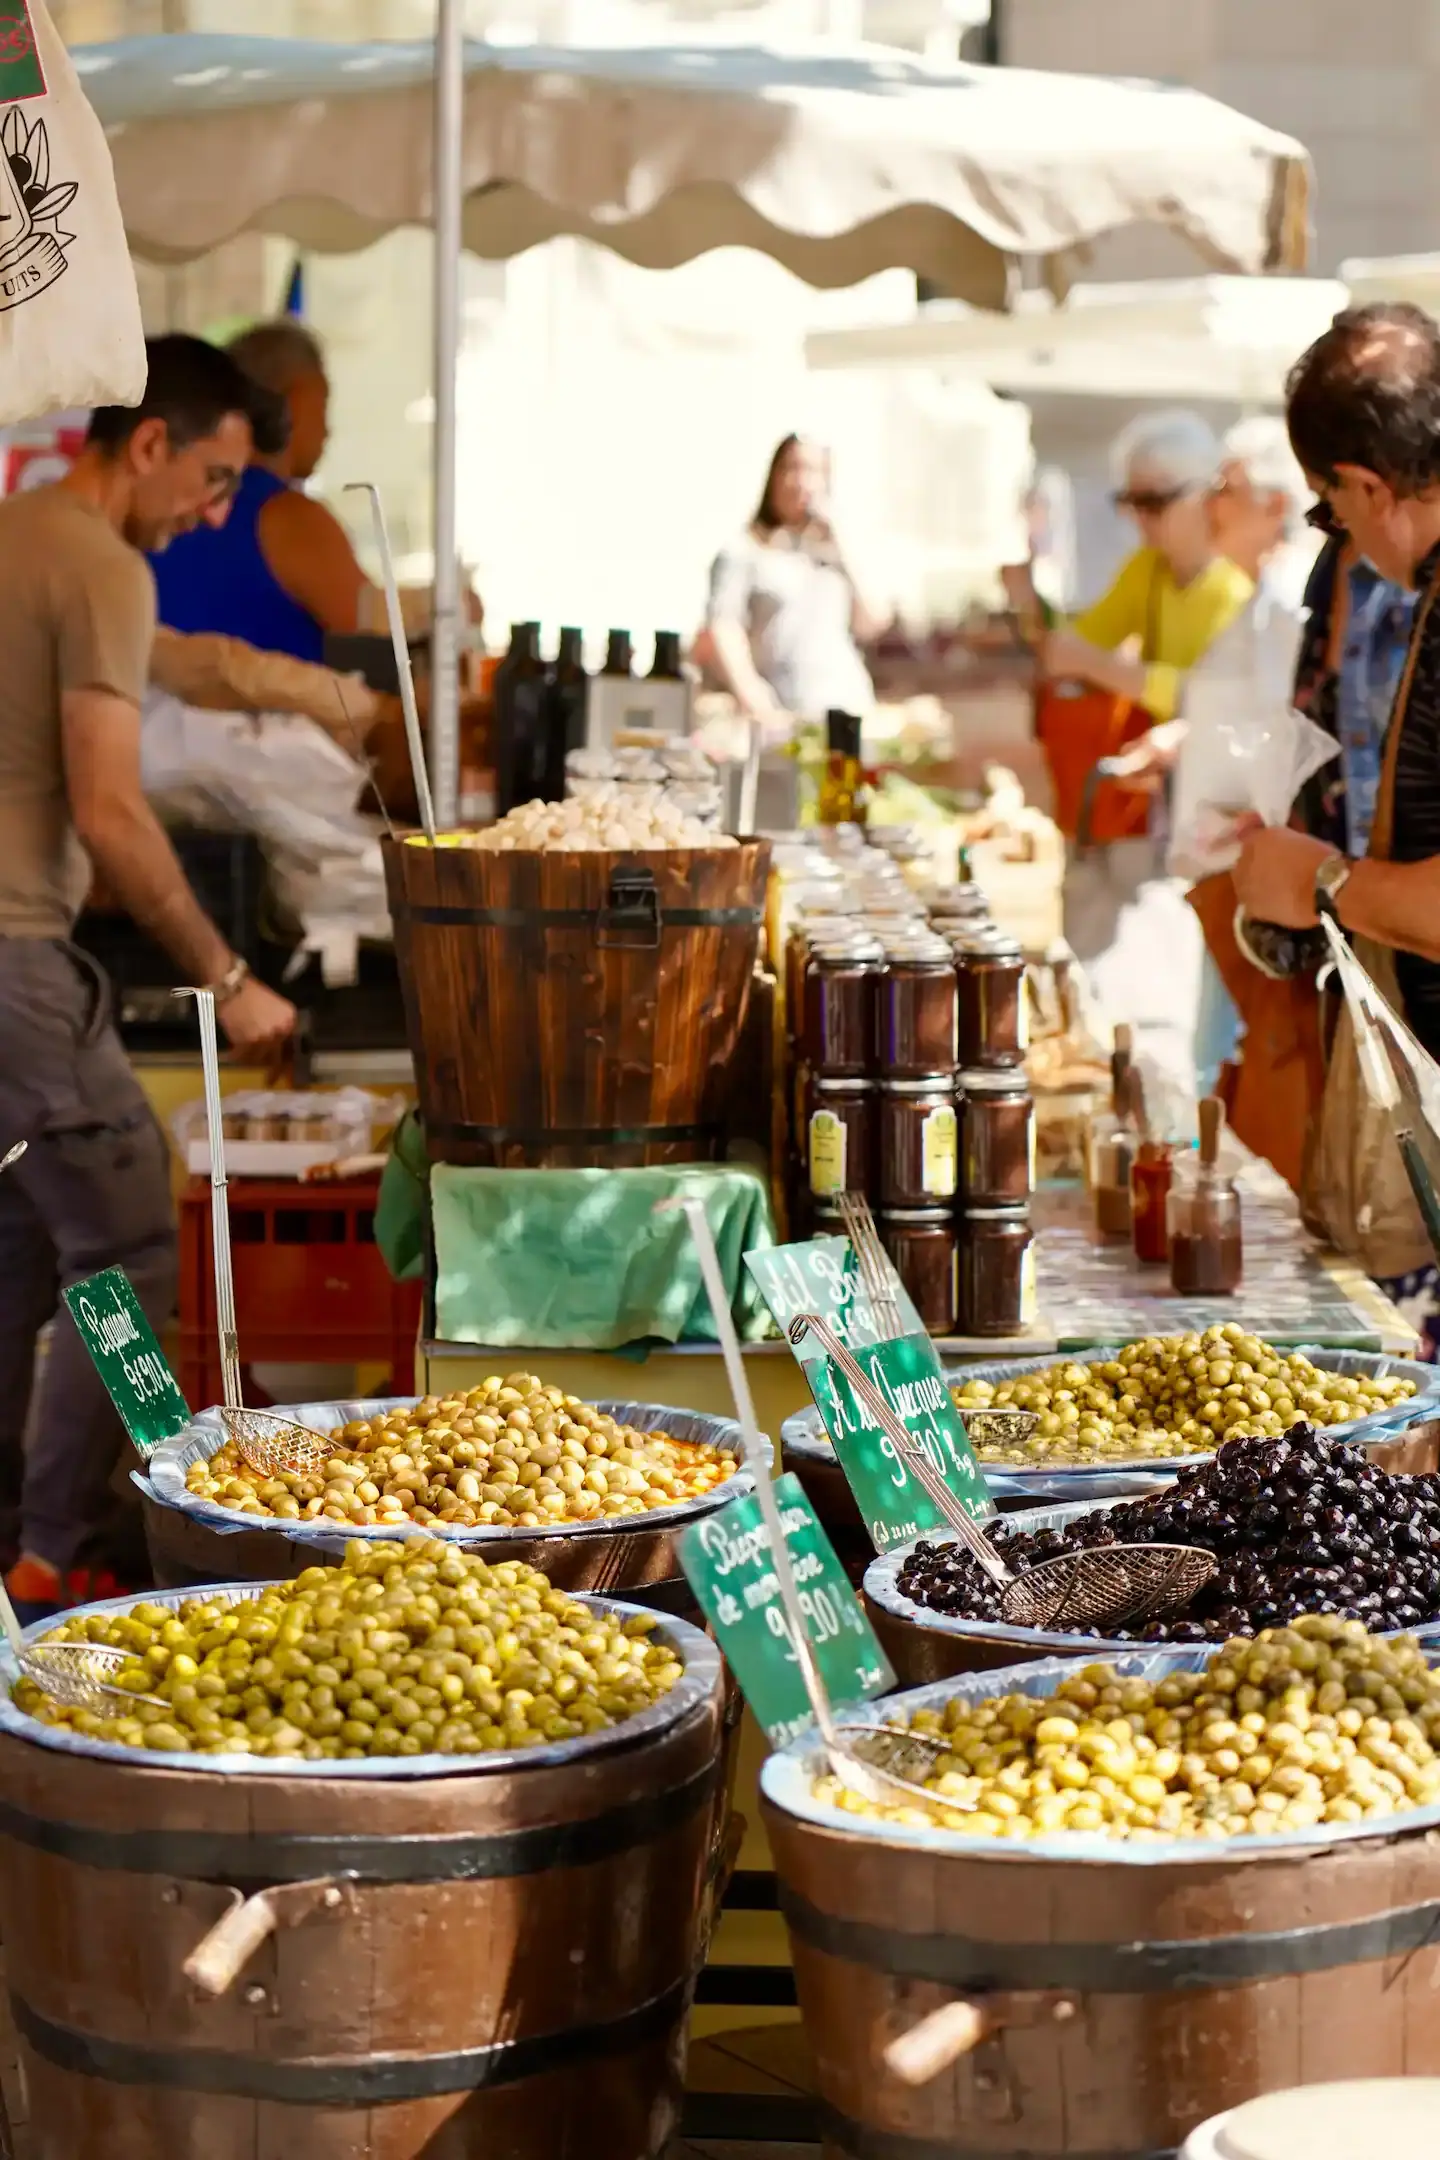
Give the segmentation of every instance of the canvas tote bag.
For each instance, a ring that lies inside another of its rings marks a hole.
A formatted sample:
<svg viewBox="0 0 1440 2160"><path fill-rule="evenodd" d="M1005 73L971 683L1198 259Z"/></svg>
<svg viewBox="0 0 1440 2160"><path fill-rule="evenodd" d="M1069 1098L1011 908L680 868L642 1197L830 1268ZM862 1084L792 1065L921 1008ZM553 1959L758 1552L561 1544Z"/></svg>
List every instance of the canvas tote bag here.
<svg viewBox="0 0 1440 2160"><path fill-rule="evenodd" d="M1348 1006L1342 1004L1302 1196L1302 1211L1308 1226L1343 1254L1356 1258L1373 1279L1391 1279L1433 1264L1436 1258L1423 1224L1386 1113L1372 1105L1361 1076ZM1379 793L1367 852L1374 859L1387 859L1392 838L1396 765L1421 639L1440 586L1437 578L1417 609L1404 671L1386 736ZM1386 1000L1399 1014L1403 1012L1392 949L1352 934L1352 948Z"/></svg>
<svg viewBox="0 0 1440 2160"><path fill-rule="evenodd" d="M148 378L141 310L118 202L110 153L99 121L81 91L74 66L41 0L0 0L0 426L69 408L139 404Z"/></svg>

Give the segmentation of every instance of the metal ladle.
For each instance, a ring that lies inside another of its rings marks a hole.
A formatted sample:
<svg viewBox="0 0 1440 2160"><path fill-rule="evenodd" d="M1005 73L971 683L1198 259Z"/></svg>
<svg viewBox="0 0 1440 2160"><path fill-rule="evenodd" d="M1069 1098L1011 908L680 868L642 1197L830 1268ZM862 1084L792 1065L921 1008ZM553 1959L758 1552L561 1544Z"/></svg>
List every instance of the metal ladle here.
<svg viewBox="0 0 1440 2160"><path fill-rule="evenodd" d="M1004 1561L949 1488L912 1435L822 1318L801 1313L789 1324L792 1343L808 1332L816 1335L858 1399L1001 1594L1001 1611L1007 1623L1029 1629L1106 1630L1184 1607L1213 1578L1219 1564L1213 1554L1201 1548L1170 1544L1105 1546L1079 1550L1016 1573Z"/></svg>
<svg viewBox="0 0 1440 2160"><path fill-rule="evenodd" d="M756 1494L769 1538L771 1558L802 1680L834 1775L845 1788L874 1804L953 1808L960 1804L928 1789L917 1780L953 1758L953 1751L938 1739L902 1728L849 1721L837 1722L815 1656L799 1596L730 1307L707 1218L700 1201L674 1199L659 1203L656 1213L684 1209L711 1305L747 1455L756 1465Z"/></svg>
<svg viewBox="0 0 1440 2160"><path fill-rule="evenodd" d="M337 1452L334 1439L273 1412L245 1407L241 1390L225 1157L214 995L209 989L185 988L173 994L195 999L200 1029L212 1190L212 1229L217 1321L224 1401L219 1413L227 1437L251 1467L268 1477L314 1474Z"/></svg>
<svg viewBox="0 0 1440 2160"><path fill-rule="evenodd" d="M113 1646L74 1642L27 1641L9 1597L0 1581L0 1622L20 1672L54 1701L66 1707L109 1713L116 1702L133 1707L138 1702L167 1707L157 1696L136 1693L113 1685L112 1676L133 1659L133 1654Z"/></svg>

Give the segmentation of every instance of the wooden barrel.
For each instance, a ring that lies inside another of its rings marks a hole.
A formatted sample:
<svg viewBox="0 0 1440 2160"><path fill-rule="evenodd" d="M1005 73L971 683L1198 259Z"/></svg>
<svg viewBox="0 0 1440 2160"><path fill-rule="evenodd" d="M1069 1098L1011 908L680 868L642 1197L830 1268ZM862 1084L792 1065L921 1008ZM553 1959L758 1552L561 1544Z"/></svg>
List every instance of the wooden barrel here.
<svg viewBox="0 0 1440 2160"><path fill-rule="evenodd" d="M759 947L770 853L768 843L623 856L610 852L489 851L406 841L386 842L385 864L397 957L429 1151L436 1162L499 1166L609 1167L690 1162L716 1156L724 1136L731 1060L744 1022Z"/></svg>
<svg viewBox="0 0 1440 2160"><path fill-rule="evenodd" d="M1054 1645L1032 1646L965 1631L964 1625L952 1620L946 1629L894 1613L862 1588L862 1605L902 1689L917 1686L965 1673L1010 1667L1061 1654ZM1088 1659L1103 1654L1083 1638L1075 1638L1075 1656Z"/></svg>
<svg viewBox="0 0 1440 2160"><path fill-rule="evenodd" d="M28 2102L32 2160L456 2160L659 2160L676 2122L686 2016L723 1829L720 1666L710 1646L687 1631L687 1662L703 1683L668 1730L598 1750L576 1763L413 1780L221 1775L115 1764L0 1736L0 1919ZM217 1997L187 1982L182 1967L238 1899L270 1891L279 1923Z"/></svg>
<svg viewBox="0 0 1440 2160"><path fill-rule="evenodd" d="M1136 1864L1031 1860L1011 1846L981 1858L910 1847L809 1822L767 1797L763 1805L817 2085L827 2160L1166 2160L1200 2121L1272 2089L1334 2078L1440 2074L1440 1839L1424 1834L1350 1842L1321 1851ZM923 2062L928 2082L909 2083L885 2057L902 2034Z"/></svg>

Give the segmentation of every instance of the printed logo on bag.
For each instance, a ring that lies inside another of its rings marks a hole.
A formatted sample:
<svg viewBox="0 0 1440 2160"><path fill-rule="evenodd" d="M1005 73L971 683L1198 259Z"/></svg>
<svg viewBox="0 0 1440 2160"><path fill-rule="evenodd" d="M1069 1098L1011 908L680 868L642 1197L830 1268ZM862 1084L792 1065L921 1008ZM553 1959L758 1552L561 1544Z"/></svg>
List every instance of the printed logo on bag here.
<svg viewBox="0 0 1440 2160"><path fill-rule="evenodd" d="M51 179L48 135L43 118L28 120L21 104L11 102L0 125L0 311L10 310L36 297L56 282L68 266L65 251L76 236L61 229L60 220L78 194L77 182ZM10 74L22 64L0 44L0 94L12 98L18 94ZM43 93L45 88L32 42L31 61L39 89L19 89L21 99ZM5 18L0 14L0 42L5 36ZM28 15L23 24L29 35Z"/></svg>

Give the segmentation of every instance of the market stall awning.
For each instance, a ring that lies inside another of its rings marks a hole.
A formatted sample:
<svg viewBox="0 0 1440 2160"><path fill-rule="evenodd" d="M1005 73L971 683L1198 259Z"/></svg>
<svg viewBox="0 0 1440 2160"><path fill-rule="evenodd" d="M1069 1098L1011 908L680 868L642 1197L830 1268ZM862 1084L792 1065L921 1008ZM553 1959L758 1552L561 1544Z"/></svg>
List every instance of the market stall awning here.
<svg viewBox="0 0 1440 2160"><path fill-rule="evenodd" d="M1348 288L1354 305L1388 301L1405 301L1435 313L1440 310L1440 252L1385 257L1351 259L1341 264L1339 274Z"/></svg>
<svg viewBox="0 0 1440 2160"><path fill-rule="evenodd" d="M1213 268L1249 272L1304 265L1310 165L1301 144L1185 87L929 62L903 51L818 44L756 45L706 32L663 45L587 49L466 45L462 160L463 240L477 254L503 259L559 233L597 239L644 267L668 268L723 245L759 248L817 287L849 285L886 268L906 267L981 305L1004 305L1017 259L1040 259L1058 288L1086 243L1131 223L1159 224L1185 235ZM306 249L351 250L398 226L432 223L432 44L342 45L201 34L135 39L76 49L85 91L108 129L131 247L152 262L186 262L246 229L282 235Z"/></svg>
<svg viewBox="0 0 1440 2160"><path fill-rule="evenodd" d="M932 302L907 320L815 332L806 341L806 358L815 369L878 368L932 369L1026 395L1042 393L1137 398L1221 399L1248 404L1279 403L1288 369L1350 297L1338 280L1277 277L1212 277L1187 280L1076 286L1059 306L1046 294L1026 293L1012 315Z"/></svg>

